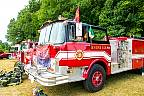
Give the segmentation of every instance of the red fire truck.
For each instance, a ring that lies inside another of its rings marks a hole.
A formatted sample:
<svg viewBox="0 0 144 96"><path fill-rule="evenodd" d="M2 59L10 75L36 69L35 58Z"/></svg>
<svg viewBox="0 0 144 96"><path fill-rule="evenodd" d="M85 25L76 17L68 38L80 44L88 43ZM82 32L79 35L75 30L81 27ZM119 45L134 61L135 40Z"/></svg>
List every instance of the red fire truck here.
<svg viewBox="0 0 144 96"><path fill-rule="evenodd" d="M28 40L25 40L27 41L22 41L20 45L19 46L19 51L18 49L16 56L17 54L17 58L19 62L26 63L27 61L27 59L26 54L31 52L38 44L39 43Z"/></svg>
<svg viewBox="0 0 144 96"><path fill-rule="evenodd" d="M144 64L144 40L140 39L131 38L123 37L116 37L112 38L108 37L106 29L101 27L88 24L84 23L76 23L75 21L67 20L59 20L52 22L43 24L40 30L39 44L35 51L32 60L36 63L30 62L25 66L25 71L29 74L29 78L31 81L35 81L45 86L53 86L61 84L70 82L83 81L85 89L86 89L90 92L95 92L103 88L106 81L106 77L114 74L129 70L139 69L143 68ZM95 34L94 36L90 36L93 34L90 32L94 32Z"/></svg>
<svg viewBox="0 0 144 96"><path fill-rule="evenodd" d="M10 52L12 53L11 58L15 59L16 58L17 58L18 53L20 50L20 46L22 45L18 44L14 44L16 45L11 46Z"/></svg>

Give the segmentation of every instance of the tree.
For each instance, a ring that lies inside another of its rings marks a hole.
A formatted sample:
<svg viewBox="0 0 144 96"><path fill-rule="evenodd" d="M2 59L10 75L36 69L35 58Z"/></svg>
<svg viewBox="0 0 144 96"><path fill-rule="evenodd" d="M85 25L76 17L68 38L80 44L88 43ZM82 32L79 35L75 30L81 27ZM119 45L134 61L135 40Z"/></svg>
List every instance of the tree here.
<svg viewBox="0 0 144 96"><path fill-rule="evenodd" d="M0 46L0 52L9 52L10 48L10 45L6 42L2 43L1 41Z"/></svg>
<svg viewBox="0 0 144 96"><path fill-rule="evenodd" d="M80 20L83 22L102 26L107 28L108 30L109 35L114 36L133 36L131 35L140 36L144 36L143 31L144 33L144 1L142 0L30 0L28 5L18 13L17 19L11 19L9 24L8 27L8 32L6 36L7 40L14 43L17 43L26 39L29 39L37 41L39 36L38 30L43 23L49 20L53 21L58 19L58 16L61 15L69 19L74 19L75 13L76 10L79 5L80 9Z"/></svg>
<svg viewBox="0 0 144 96"><path fill-rule="evenodd" d="M17 17L17 20L13 19L10 22L8 27L8 31L6 37L8 40L9 41L14 43L18 43L24 40L29 39L33 40L37 37L34 37L38 34L37 29L39 26L40 28L40 25L37 20L38 20L36 12L38 11L40 6L40 2L36 0L30 0L29 3L29 5L28 5L23 9L20 11Z"/></svg>
<svg viewBox="0 0 144 96"><path fill-rule="evenodd" d="M143 5L144 4L142 0L139 1L139 0L134 1L128 0L123 1L123 0L117 2L114 0L107 0L105 4L105 6L102 11L102 14L100 16L100 20L99 24L108 28L109 30L109 34L111 34L113 36L128 36L135 35L139 36L137 35L142 35L143 30L142 25L143 19L143 15L142 15L144 11L141 10L141 9Z"/></svg>

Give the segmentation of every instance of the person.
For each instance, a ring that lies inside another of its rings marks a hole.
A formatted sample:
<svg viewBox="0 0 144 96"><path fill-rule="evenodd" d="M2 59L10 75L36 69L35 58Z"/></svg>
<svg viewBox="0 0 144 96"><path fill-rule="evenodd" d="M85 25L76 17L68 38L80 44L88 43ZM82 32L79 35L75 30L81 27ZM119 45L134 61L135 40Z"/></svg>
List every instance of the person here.
<svg viewBox="0 0 144 96"><path fill-rule="evenodd" d="M87 33L86 29L84 29L82 36L77 36L76 40L79 41L87 41L88 39L88 31Z"/></svg>
<svg viewBox="0 0 144 96"><path fill-rule="evenodd" d="M87 33L86 29L84 29L84 33L83 38L84 36L83 41L87 41L88 39L88 31Z"/></svg>
<svg viewBox="0 0 144 96"><path fill-rule="evenodd" d="M76 39L76 41L83 41L83 37L81 36L77 36Z"/></svg>
<svg viewBox="0 0 144 96"><path fill-rule="evenodd" d="M33 94L33 96L48 96L48 95L44 93L42 89L38 87L34 88L32 92Z"/></svg>

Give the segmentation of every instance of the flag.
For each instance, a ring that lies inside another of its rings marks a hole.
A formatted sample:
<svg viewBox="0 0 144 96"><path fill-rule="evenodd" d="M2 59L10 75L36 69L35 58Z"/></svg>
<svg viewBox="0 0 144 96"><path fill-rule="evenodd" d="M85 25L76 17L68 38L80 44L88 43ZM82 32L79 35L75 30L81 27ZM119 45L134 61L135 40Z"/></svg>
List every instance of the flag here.
<svg viewBox="0 0 144 96"><path fill-rule="evenodd" d="M90 25L89 32L89 36L90 38L94 38L94 32L92 28L91 27Z"/></svg>
<svg viewBox="0 0 144 96"><path fill-rule="evenodd" d="M77 24L78 23L80 22L80 8L78 7L76 11L74 22L75 20Z"/></svg>

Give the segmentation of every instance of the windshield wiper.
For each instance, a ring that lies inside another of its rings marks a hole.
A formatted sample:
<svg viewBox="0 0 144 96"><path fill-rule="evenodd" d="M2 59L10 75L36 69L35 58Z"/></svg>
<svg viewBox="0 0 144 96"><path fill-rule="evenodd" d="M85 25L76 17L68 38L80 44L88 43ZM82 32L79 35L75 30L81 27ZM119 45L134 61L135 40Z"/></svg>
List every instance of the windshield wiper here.
<svg viewBox="0 0 144 96"><path fill-rule="evenodd" d="M62 43L52 43L55 45L59 44L63 44L65 42L60 42Z"/></svg>

